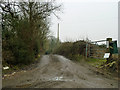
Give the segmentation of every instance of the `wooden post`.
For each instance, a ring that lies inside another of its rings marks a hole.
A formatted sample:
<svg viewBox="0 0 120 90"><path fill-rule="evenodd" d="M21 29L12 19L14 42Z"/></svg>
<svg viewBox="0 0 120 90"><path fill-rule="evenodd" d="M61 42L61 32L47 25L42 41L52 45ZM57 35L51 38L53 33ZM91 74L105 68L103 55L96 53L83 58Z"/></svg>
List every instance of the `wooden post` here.
<svg viewBox="0 0 120 90"><path fill-rule="evenodd" d="M110 47L111 46L107 47L106 52L109 53L110 53L109 59L108 57L107 59L107 63L111 62L110 59L112 55L110 52ZM108 42L109 45L112 41L112 38L107 38L106 42L107 40Z"/></svg>

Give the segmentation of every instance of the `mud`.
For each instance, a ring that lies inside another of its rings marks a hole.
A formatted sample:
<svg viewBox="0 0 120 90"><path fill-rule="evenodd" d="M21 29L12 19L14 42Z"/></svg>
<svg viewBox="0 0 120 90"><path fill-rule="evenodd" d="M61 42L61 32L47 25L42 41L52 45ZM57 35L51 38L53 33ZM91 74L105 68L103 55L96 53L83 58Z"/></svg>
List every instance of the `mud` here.
<svg viewBox="0 0 120 90"><path fill-rule="evenodd" d="M2 83L3 88L118 88L118 80L117 80L113 78L107 77L103 75L96 72L92 68L87 65L85 65L78 63L73 62L70 60L62 56L58 55L43 55L41 59L37 65L37 67L31 70L29 70L21 72L16 73L13 75L9 75L9 77L5 77L2 81L3 85Z"/></svg>

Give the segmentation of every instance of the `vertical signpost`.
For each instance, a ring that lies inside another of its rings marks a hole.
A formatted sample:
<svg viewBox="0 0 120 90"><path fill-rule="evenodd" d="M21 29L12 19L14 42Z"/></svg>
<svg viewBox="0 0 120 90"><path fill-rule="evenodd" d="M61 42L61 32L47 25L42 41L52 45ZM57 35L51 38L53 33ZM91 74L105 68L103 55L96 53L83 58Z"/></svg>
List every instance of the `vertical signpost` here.
<svg viewBox="0 0 120 90"><path fill-rule="evenodd" d="M111 58L110 47L110 43L112 42L112 38L108 38L107 37L106 42L107 47L106 52L104 56L105 59L106 57L108 63L110 61L109 58Z"/></svg>
<svg viewBox="0 0 120 90"><path fill-rule="evenodd" d="M107 48L106 53L110 53L110 55L108 59L107 57L107 62L111 62L111 58L113 58L117 56L118 52L117 45L117 41L112 41L112 38L107 38L107 40L106 45L107 43Z"/></svg>
<svg viewBox="0 0 120 90"><path fill-rule="evenodd" d="M111 48L109 46L109 45L112 41L112 38L107 38L106 41L107 49Z"/></svg>

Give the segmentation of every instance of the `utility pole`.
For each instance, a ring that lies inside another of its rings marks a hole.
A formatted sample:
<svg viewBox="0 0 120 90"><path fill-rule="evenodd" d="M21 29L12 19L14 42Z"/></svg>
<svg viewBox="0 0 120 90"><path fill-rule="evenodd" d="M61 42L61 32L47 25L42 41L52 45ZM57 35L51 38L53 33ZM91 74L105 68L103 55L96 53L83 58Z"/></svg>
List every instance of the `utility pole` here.
<svg viewBox="0 0 120 90"><path fill-rule="evenodd" d="M58 28L57 37L59 43L59 22L58 24Z"/></svg>

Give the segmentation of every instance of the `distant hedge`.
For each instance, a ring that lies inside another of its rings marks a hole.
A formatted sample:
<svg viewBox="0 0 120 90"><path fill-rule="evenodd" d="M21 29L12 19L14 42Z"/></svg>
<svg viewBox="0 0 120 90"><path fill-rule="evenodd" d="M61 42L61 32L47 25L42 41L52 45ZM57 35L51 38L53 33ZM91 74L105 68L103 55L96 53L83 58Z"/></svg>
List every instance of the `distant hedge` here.
<svg viewBox="0 0 120 90"><path fill-rule="evenodd" d="M61 44L58 48L54 50L54 53L57 54L62 55L68 58L72 59L76 57L76 54L78 56L82 56L80 55L85 56L85 52L86 42L82 40L81 41L73 42L67 42L61 43Z"/></svg>

